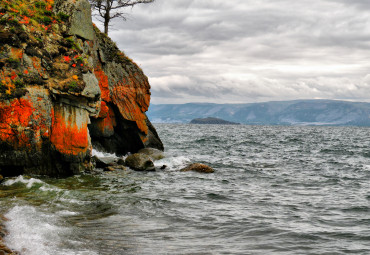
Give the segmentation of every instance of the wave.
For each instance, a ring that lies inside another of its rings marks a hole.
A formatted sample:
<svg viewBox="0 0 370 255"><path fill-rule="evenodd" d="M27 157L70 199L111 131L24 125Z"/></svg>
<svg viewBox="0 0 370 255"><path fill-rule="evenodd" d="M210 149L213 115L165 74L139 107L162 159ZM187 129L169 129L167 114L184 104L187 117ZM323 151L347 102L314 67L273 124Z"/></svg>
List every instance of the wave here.
<svg viewBox="0 0 370 255"><path fill-rule="evenodd" d="M43 184L41 185L47 184L39 179L33 178L28 179L21 175L14 179L11 179L7 180L2 184L6 186L11 186L15 184L20 183L26 184L27 189L28 188L32 188L35 184Z"/></svg>
<svg viewBox="0 0 370 255"><path fill-rule="evenodd" d="M154 162L155 166L156 167L160 167L164 165L165 165L171 170L178 170L183 168L187 166L191 161L188 157L182 156L175 156L173 157L165 158Z"/></svg>
<svg viewBox="0 0 370 255"><path fill-rule="evenodd" d="M95 156L99 158L104 157L112 157L117 158L117 155L113 153L112 155L112 153L102 152L95 149L93 149L92 152L92 156Z"/></svg>

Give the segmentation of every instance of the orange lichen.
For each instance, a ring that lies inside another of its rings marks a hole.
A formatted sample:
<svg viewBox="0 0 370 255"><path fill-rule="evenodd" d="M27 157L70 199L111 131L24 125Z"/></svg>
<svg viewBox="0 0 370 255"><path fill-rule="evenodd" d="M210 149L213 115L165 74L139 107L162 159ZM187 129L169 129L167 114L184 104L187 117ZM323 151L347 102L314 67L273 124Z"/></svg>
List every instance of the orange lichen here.
<svg viewBox="0 0 370 255"><path fill-rule="evenodd" d="M22 99L13 99L9 104L0 102L0 140L7 143L12 146L16 149L25 148L31 148L30 139L24 132L24 129L30 125L32 119L32 115L35 109L33 108L32 103L28 100L20 98Z"/></svg>
<svg viewBox="0 0 370 255"><path fill-rule="evenodd" d="M98 117L101 118L106 118L108 114L109 108L106 103L105 101L101 101L101 109Z"/></svg>
<svg viewBox="0 0 370 255"><path fill-rule="evenodd" d="M150 95L148 89L146 89L136 88L130 84L119 83L114 87L113 94L113 102L117 105L120 112L124 118L128 120L135 121L140 131L147 134L148 128L145 122L146 116L144 113L147 109L150 99Z"/></svg>
<svg viewBox="0 0 370 255"><path fill-rule="evenodd" d="M21 49L15 48L11 48L10 50L10 54L13 59L15 59L19 60L23 58L23 50Z"/></svg>
<svg viewBox="0 0 370 255"><path fill-rule="evenodd" d="M70 56L65 56L63 57L65 62L69 63L71 60Z"/></svg>
<svg viewBox="0 0 370 255"><path fill-rule="evenodd" d="M111 101L109 88L108 77L100 67L99 67L94 70L94 73L99 82L99 86L101 90L101 97L103 101L109 102Z"/></svg>
<svg viewBox="0 0 370 255"><path fill-rule="evenodd" d="M37 70L40 75L44 72L44 71L41 64L41 59L37 57L32 57L31 60L32 58L32 63L34 68Z"/></svg>
<svg viewBox="0 0 370 255"><path fill-rule="evenodd" d="M103 119L98 119L96 122L97 126L102 134L104 135L109 134L113 134L114 132L114 126L115 128L117 124L116 123L115 115L113 109L108 106L106 106L108 109L107 116Z"/></svg>
<svg viewBox="0 0 370 255"><path fill-rule="evenodd" d="M57 150L62 153L68 155L73 155L77 156L81 153L85 153L89 147L89 136L88 132L87 123L83 123L80 127L76 122L76 113L72 112L66 112L66 110L62 107L54 110L54 115L50 140Z"/></svg>

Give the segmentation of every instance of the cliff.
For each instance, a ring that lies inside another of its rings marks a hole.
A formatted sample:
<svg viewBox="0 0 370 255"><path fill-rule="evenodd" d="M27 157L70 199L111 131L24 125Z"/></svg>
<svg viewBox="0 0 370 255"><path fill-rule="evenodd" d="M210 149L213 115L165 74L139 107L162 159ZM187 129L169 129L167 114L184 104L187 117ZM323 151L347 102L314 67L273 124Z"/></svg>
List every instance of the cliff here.
<svg viewBox="0 0 370 255"><path fill-rule="evenodd" d="M144 147L153 147L163 150L163 146L154 128L146 116L150 100L150 86L147 78L136 64L117 48L116 44L92 25L90 7L88 0L42 0L38 1L28 0L5 0L0 3L0 174L6 176L26 173L43 174L57 176L73 174L92 169L91 154L93 144L103 150L121 155L130 152L135 152Z"/></svg>

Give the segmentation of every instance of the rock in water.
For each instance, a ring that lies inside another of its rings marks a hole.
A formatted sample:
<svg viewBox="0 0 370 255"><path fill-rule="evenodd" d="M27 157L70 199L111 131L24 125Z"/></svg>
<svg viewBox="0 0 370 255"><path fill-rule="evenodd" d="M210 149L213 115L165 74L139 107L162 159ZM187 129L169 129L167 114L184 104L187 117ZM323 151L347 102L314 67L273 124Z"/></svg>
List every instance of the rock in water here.
<svg viewBox="0 0 370 255"><path fill-rule="evenodd" d="M198 163L193 163L182 169L179 171L193 171L201 173L213 173L214 171L214 169L204 164Z"/></svg>
<svg viewBox="0 0 370 255"><path fill-rule="evenodd" d="M98 168L104 168L110 166L116 165L117 163L117 159L114 157L101 157L93 156L92 160L95 161L97 169Z"/></svg>
<svg viewBox="0 0 370 255"><path fill-rule="evenodd" d="M52 1L40 0L47 10L53 10L46 13L43 8L35 8L34 16L41 16L50 21L50 25L36 25L20 13L27 13L30 0L20 0L15 9L7 7L5 1L0 1L0 9L5 10L0 16L3 21L0 26L0 162L1 174L6 177L22 174L36 174L58 176L77 174L93 167L91 160L92 144L96 144L108 152L123 155L136 152L144 147L152 147L163 150L163 145L145 113L148 109L150 98L150 86L147 78L139 67L123 53L119 50L112 40L92 25L88 0L58 0Z"/></svg>
<svg viewBox="0 0 370 255"><path fill-rule="evenodd" d="M147 155L153 160L159 160L164 158L165 157L163 151L153 148L144 148L138 151L138 153L141 153Z"/></svg>
<svg viewBox="0 0 370 255"><path fill-rule="evenodd" d="M147 155L139 153L137 153L127 156L126 160L125 161L126 165L131 168L138 171L151 171L155 170L154 164L150 157Z"/></svg>
<svg viewBox="0 0 370 255"><path fill-rule="evenodd" d="M238 123L232 122L217 118L212 117L209 117L205 118L198 118L191 120L190 124L213 124L230 125L240 125L240 123Z"/></svg>

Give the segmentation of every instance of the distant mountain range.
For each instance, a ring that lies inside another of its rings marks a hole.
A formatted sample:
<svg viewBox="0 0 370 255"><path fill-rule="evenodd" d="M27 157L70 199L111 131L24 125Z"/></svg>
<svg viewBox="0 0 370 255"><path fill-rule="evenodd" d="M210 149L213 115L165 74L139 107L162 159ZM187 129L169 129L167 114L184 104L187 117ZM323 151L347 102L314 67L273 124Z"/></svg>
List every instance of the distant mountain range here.
<svg viewBox="0 0 370 255"><path fill-rule="evenodd" d="M189 123L192 119L201 118L213 117L243 124L270 125L338 125L361 126L370 126L370 103L341 101L333 100L295 100L293 101L278 101L261 103L239 104L222 104L200 103L176 104L152 104L147 113L150 120L155 123Z"/></svg>

